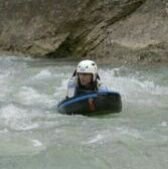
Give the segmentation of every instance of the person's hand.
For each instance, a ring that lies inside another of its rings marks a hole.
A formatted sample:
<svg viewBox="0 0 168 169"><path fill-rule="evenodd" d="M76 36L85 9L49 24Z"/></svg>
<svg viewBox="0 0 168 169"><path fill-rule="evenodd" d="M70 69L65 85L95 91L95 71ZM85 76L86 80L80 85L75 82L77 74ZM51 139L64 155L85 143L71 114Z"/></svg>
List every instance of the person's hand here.
<svg viewBox="0 0 168 169"><path fill-rule="evenodd" d="M89 110L91 111L95 111L96 110L95 103L94 99L93 98L89 98L88 100Z"/></svg>

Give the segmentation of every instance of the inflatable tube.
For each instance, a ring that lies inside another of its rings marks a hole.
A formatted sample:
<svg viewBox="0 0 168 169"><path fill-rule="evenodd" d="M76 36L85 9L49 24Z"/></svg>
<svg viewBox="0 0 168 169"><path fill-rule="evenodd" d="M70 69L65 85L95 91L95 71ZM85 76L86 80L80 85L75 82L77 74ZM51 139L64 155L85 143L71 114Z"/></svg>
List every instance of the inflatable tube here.
<svg viewBox="0 0 168 169"><path fill-rule="evenodd" d="M109 92L96 92L88 93L78 96L68 99L66 99L62 101L57 105L57 109L60 113L72 115L73 114L78 114L90 116L99 115L103 115L111 113L117 113L121 112L122 108L122 106L121 97L119 93L115 92L111 92L107 91Z"/></svg>

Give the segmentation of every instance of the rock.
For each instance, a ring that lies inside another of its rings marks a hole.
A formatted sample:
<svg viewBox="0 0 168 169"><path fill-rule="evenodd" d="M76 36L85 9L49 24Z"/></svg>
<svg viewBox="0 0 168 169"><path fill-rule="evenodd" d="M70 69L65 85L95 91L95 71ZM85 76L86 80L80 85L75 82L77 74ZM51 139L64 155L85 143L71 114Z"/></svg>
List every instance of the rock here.
<svg viewBox="0 0 168 169"><path fill-rule="evenodd" d="M38 57L90 57L88 58L116 61L133 63L144 62L167 62L167 58L168 26L168 4L166 0L93 0L40 0L1 0L0 7L0 49L4 51L18 52Z"/></svg>
<svg viewBox="0 0 168 169"><path fill-rule="evenodd" d="M98 55L104 50L105 56L112 59L110 60L114 60L114 58L118 58L124 62L125 59L131 63L140 63L138 62L147 63L168 63L168 50L167 46L168 42L168 11L167 13L168 2L164 1L156 0L147 0L143 5L123 20L120 20L116 23L109 26L106 31L107 37L101 45L99 46ZM96 55L97 53L96 49L95 51ZM104 56L104 54L101 54L101 56Z"/></svg>

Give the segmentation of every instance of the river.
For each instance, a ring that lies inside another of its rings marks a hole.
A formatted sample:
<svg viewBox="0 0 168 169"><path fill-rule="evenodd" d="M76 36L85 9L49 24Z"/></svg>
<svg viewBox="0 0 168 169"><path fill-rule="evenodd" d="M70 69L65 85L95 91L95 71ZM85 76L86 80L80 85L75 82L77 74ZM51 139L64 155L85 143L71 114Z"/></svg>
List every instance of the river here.
<svg viewBox="0 0 168 169"><path fill-rule="evenodd" d="M59 114L56 110L56 105L65 95L67 82L77 63L64 61L41 59L22 58L13 56L11 57L0 57L0 168L3 169L167 169L168 165L168 71L168 67L164 66L129 66L99 65L99 73L102 80L110 89L121 93L123 105L123 109L121 113L99 117L88 117L80 115L71 116Z"/></svg>

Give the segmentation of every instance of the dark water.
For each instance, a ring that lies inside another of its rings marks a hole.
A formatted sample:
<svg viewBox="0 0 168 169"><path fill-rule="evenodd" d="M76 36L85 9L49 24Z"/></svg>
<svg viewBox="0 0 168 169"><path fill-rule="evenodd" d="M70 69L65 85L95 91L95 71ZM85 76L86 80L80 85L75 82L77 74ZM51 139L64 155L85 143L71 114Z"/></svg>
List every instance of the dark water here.
<svg viewBox="0 0 168 169"><path fill-rule="evenodd" d="M67 82L77 63L70 63L51 60L44 60L22 59L15 57L1 57L0 60L0 154L0 168L5 169L101 169L167 169L168 165L168 74L168 67L125 67L127 66L116 67L112 65L99 65L100 69L99 72L103 82L111 89L120 92L122 96L123 106L123 111L119 114L91 118L83 116L72 116L62 115L55 111L55 106L61 98L65 95Z"/></svg>

